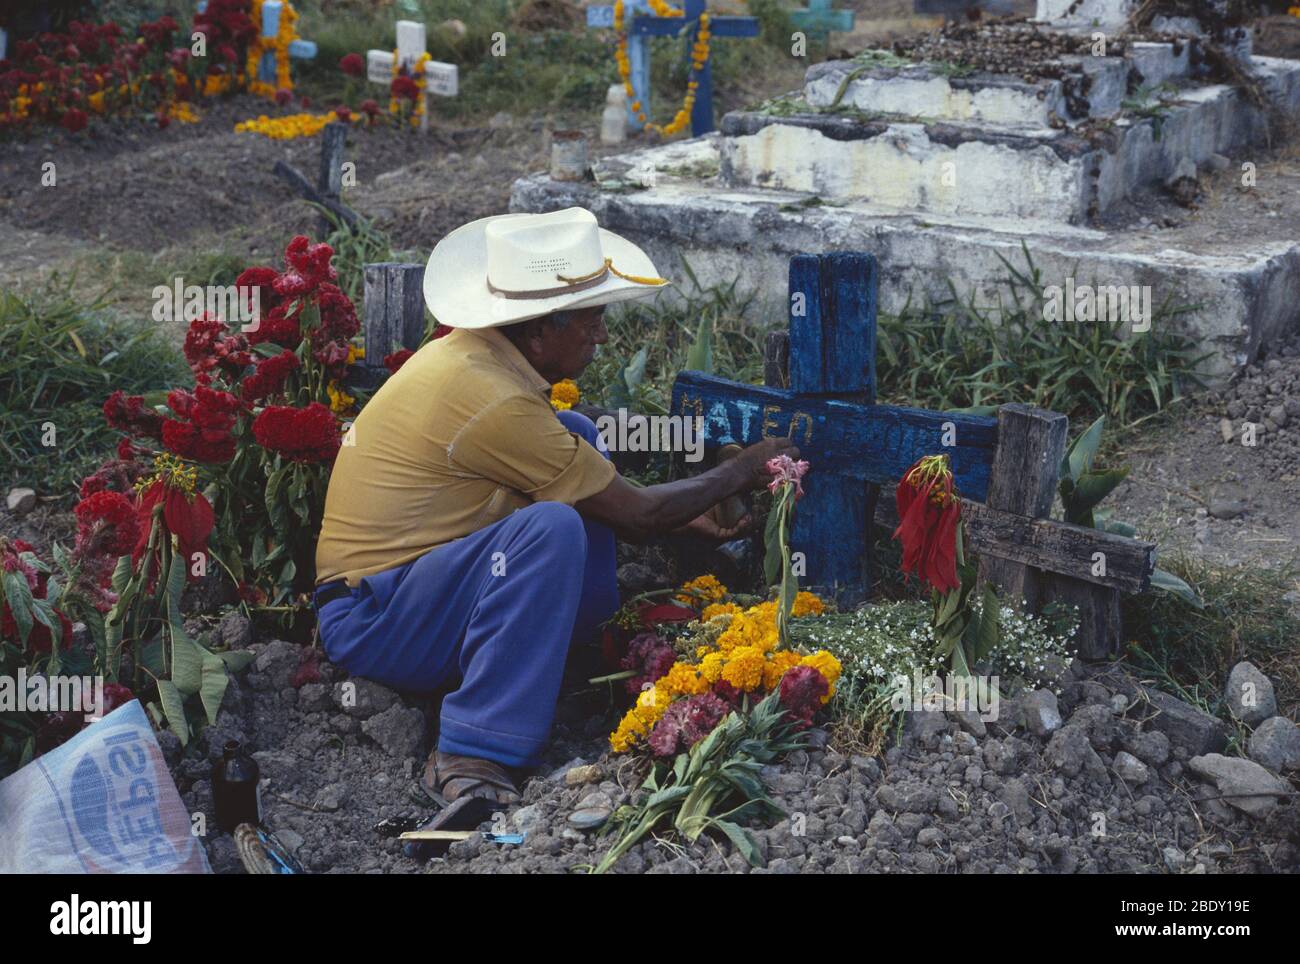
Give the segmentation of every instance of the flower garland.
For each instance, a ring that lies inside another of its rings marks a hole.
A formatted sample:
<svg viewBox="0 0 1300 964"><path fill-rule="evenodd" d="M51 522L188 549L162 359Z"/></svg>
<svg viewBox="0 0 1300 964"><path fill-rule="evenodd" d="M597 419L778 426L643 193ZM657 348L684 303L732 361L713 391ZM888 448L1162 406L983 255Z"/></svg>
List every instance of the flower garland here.
<svg viewBox="0 0 1300 964"><path fill-rule="evenodd" d="M413 104L410 120L411 126L418 126L425 112L425 98L424 93L427 85L426 64L433 58L427 51L421 54L407 77L409 84L399 85L399 77L403 77L399 52L395 49L393 53L393 64L391 74L389 112L394 115L400 114L399 97L406 97L412 100Z"/></svg>
<svg viewBox="0 0 1300 964"><path fill-rule="evenodd" d="M260 32L249 42L246 63L247 88L252 94L273 97L278 90L293 90L288 47L298 37L294 25L299 17L290 5L283 4L276 35L272 38L263 38ZM274 53L276 68L276 81L274 85L258 80L259 68L263 53L268 50ZM252 0L250 18L256 26L262 23L261 13L264 0Z"/></svg>
<svg viewBox="0 0 1300 964"><path fill-rule="evenodd" d="M632 109L648 131L658 132L664 137L673 136L685 128L690 120L699 83L698 76L708 62L710 55L710 15L706 12L700 14L698 31L691 55L691 74L682 106L667 125L659 125L649 121L631 81L630 61L627 50L628 45L627 32L624 25L624 0L616 0L614 7L614 28L618 36L616 55L618 70ZM657 16L665 18L685 17L683 11L672 7L663 0L648 0L650 7Z"/></svg>
<svg viewBox="0 0 1300 964"><path fill-rule="evenodd" d="M337 121L350 121L350 118L345 118L336 111L330 111L323 114L301 113L277 117L261 115L257 118L238 122L233 129L237 132L247 132L261 134L273 140L287 140L318 135L327 124Z"/></svg>

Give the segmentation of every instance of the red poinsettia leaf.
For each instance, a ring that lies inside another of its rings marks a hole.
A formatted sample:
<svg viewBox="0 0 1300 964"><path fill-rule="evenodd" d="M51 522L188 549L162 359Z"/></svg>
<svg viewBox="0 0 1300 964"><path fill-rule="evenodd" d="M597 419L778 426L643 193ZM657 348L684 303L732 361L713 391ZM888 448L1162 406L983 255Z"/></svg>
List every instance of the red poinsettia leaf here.
<svg viewBox="0 0 1300 964"><path fill-rule="evenodd" d="M195 493L191 499L179 490L169 488L164 503L164 519L170 531L176 535L187 558L192 551L201 551L213 527L214 519L212 507L201 493Z"/></svg>
<svg viewBox="0 0 1300 964"><path fill-rule="evenodd" d="M649 628L656 624L665 623L685 622L698 618L697 612L692 609L672 604L660 604L658 605L646 605L640 608L640 615L643 627Z"/></svg>

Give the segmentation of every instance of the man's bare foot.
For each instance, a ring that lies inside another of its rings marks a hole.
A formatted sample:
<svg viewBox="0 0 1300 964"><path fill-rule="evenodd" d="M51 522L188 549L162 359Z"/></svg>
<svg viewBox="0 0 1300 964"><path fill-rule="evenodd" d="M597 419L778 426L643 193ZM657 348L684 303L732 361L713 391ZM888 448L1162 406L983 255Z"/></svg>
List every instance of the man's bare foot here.
<svg viewBox="0 0 1300 964"><path fill-rule="evenodd" d="M505 805L518 802L520 795L508 773L498 762L484 759L445 753L435 750L428 759L421 783L425 791L436 797L440 797L449 804L462 797L477 797Z"/></svg>

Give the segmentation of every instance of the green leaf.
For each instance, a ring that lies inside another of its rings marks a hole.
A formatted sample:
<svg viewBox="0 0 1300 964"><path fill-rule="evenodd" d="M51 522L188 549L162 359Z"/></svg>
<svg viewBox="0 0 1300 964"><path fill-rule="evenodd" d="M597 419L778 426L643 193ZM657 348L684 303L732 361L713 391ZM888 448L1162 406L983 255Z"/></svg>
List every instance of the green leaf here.
<svg viewBox="0 0 1300 964"><path fill-rule="evenodd" d="M26 642L34 625L32 611L33 596L25 575L18 571L4 573L3 582L4 594L17 627L19 642Z"/></svg>
<svg viewBox="0 0 1300 964"><path fill-rule="evenodd" d="M185 563L178 552L172 559L167 582L167 611L168 627L171 645L171 679L178 691L187 696L198 692L202 684L203 664L203 650L189 638L183 627L183 618L180 605L180 599L185 583Z"/></svg>
<svg viewBox="0 0 1300 964"><path fill-rule="evenodd" d="M767 516L764 533L765 554L764 559L764 576L766 585L771 586L776 585L780 579L783 567L783 559L780 534L781 524L781 500L776 500Z"/></svg>
<svg viewBox="0 0 1300 964"><path fill-rule="evenodd" d="M630 393L635 393L644 379L648 356L647 347L643 346L633 357L627 366L622 371L623 381Z"/></svg>
<svg viewBox="0 0 1300 964"><path fill-rule="evenodd" d="M749 864L754 867L764 866L760 850L755 839L749 830L729 820L718 819L713 821L713 825L723 832Z"/></svg>
<svg viewBox="0 0 1300 964"><path fill-rule="evenodd" d="M1062 462L1060 474L1062 478L1069 478L1077 480L1082 473L1090 469L1100 444L1106 416L1102 415L1094 423L1074 441Z"/></svg>
<svg viewBox="0 0 1300 964"><path fill-rule="evenodd" d="M1072 500L1074 512L1080 513L1089 511L1104 499L1128 475L1129 469L1127 467L1098 472L1088 471L1076 479L1075 492Z"/></svg>
<svg viewBox="0 0 1300 964"><path fill-rule="evenodd" d="M991 585L986 585L983 590L981 612L973 648L973 658L977 663L985 658L996 646L999 638L999 602L997 594Z"/></svg>
<svg viewBox="0 0 1300 964"><path fill-rule="evenodd" d="M686 364L686 369L711 374L713 370L712 349L712 320L706 316L700 322L697 330L695 339L687 353Z"/></svg>
<svg viewBox="0 0 1300 964"><path fill-rule="evenodd" d="M185 714L182 696L170 680L160 679L156 681L162 708L170 728L180 740L183 746L187 745L189 737L189 726Z"/></svg>
<svg viewBox="0 0 1300 964"><path fill-rule="evenodd" d="M274 471L269 477L264 494L264 501L268 514L273 516L276 512L278 495L281 487L289 470L289 466L285 465Z"/></svg>
<svg viewBox="0 0 1300 964"><path fill-rule="evenodd" d="M1199 610L1204 608L1204 602L1191 586L1180 578L1166 571L1157 568L1153 571L1151 579L1151 587L1173 594Z"/></svg>
<svg viewBox="0 0 1300 964"><path fill-rule="evenodd" d="M225 662L217 655L204 651L202 655L202 682L199 694L209 723L215 723L229 680Z"/></svg>
<svg viewBox="0 0 1300 964"><path fill-rule="evenodd" d="M232 651L226 651L215 654L224 664L230 672L238 673L252 663L257 656L253 652L246 650L236 650Z"/></svg>

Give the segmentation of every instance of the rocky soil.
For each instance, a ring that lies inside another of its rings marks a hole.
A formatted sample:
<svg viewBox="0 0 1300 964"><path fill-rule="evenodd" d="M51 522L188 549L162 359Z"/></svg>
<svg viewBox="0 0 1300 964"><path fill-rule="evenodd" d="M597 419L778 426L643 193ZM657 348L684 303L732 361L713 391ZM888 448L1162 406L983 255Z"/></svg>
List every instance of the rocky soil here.
<svg viewBox="0 0 1300 964"><path fill-rule="evenodd" d="M1176 548L1193 551L1221 565L1294 565L1300 543L1300 366L1300 333L1269 346L1225 388L1200 395L1186 415L1165 426L1132 432L1118 460L1131 466L1130 478L1111 496L1119 517L1138 522L1145 536L1156 539L1165 552ZM1300 606L1300 591L1293 600Z"/></svg>
<svg viewBox="0 0 1300 964"><path fill-rule="evenodd" d="M1300 870L1300 808L1294 791L1300 759L1300 731L1269 704L1272 688L1245 663L1229 685L1253 682L1262 699L1237 709L1256 727L1246 757L1226 755L1230 732L1223 723L1163 694L1149 692L1119 671L1072 664L1059 672L1058 695L1046 689L1004 700L995 723L925 711L910 715L899 742L877 758L829 745L825 730L812 730L809 747L764 770L763 780L789 817L756 833L767 866L753 871L728 842L705 837L690 847L667 836L635 846L615 868L621 873L812 872L1076 873L1085 872L1209 873ZM245 742L262 769L264 820L311 872L495 873L572 872L597 861L610 844L596 829L609 812L632 797L640 772L630 758L609 757L604 739L617 710L601 694L571 693L562 699L555 735L522 800L482 827L525 835L521 845L468 840L426 863L405 856L400 843L375 828L384 819L427 816L410 792L431 743L434 702L402 695L312 659L315 651L275 640L253 645L258 658L228 691L220 720L185 754L170 733L162 741L187 807L212 814L210 770L227 738ZM218 873L242 872L231 838L215 833L205 839L210 859ZM240 616L229 616L215 631L224 642L245 644L250 630Z"/></svg>

